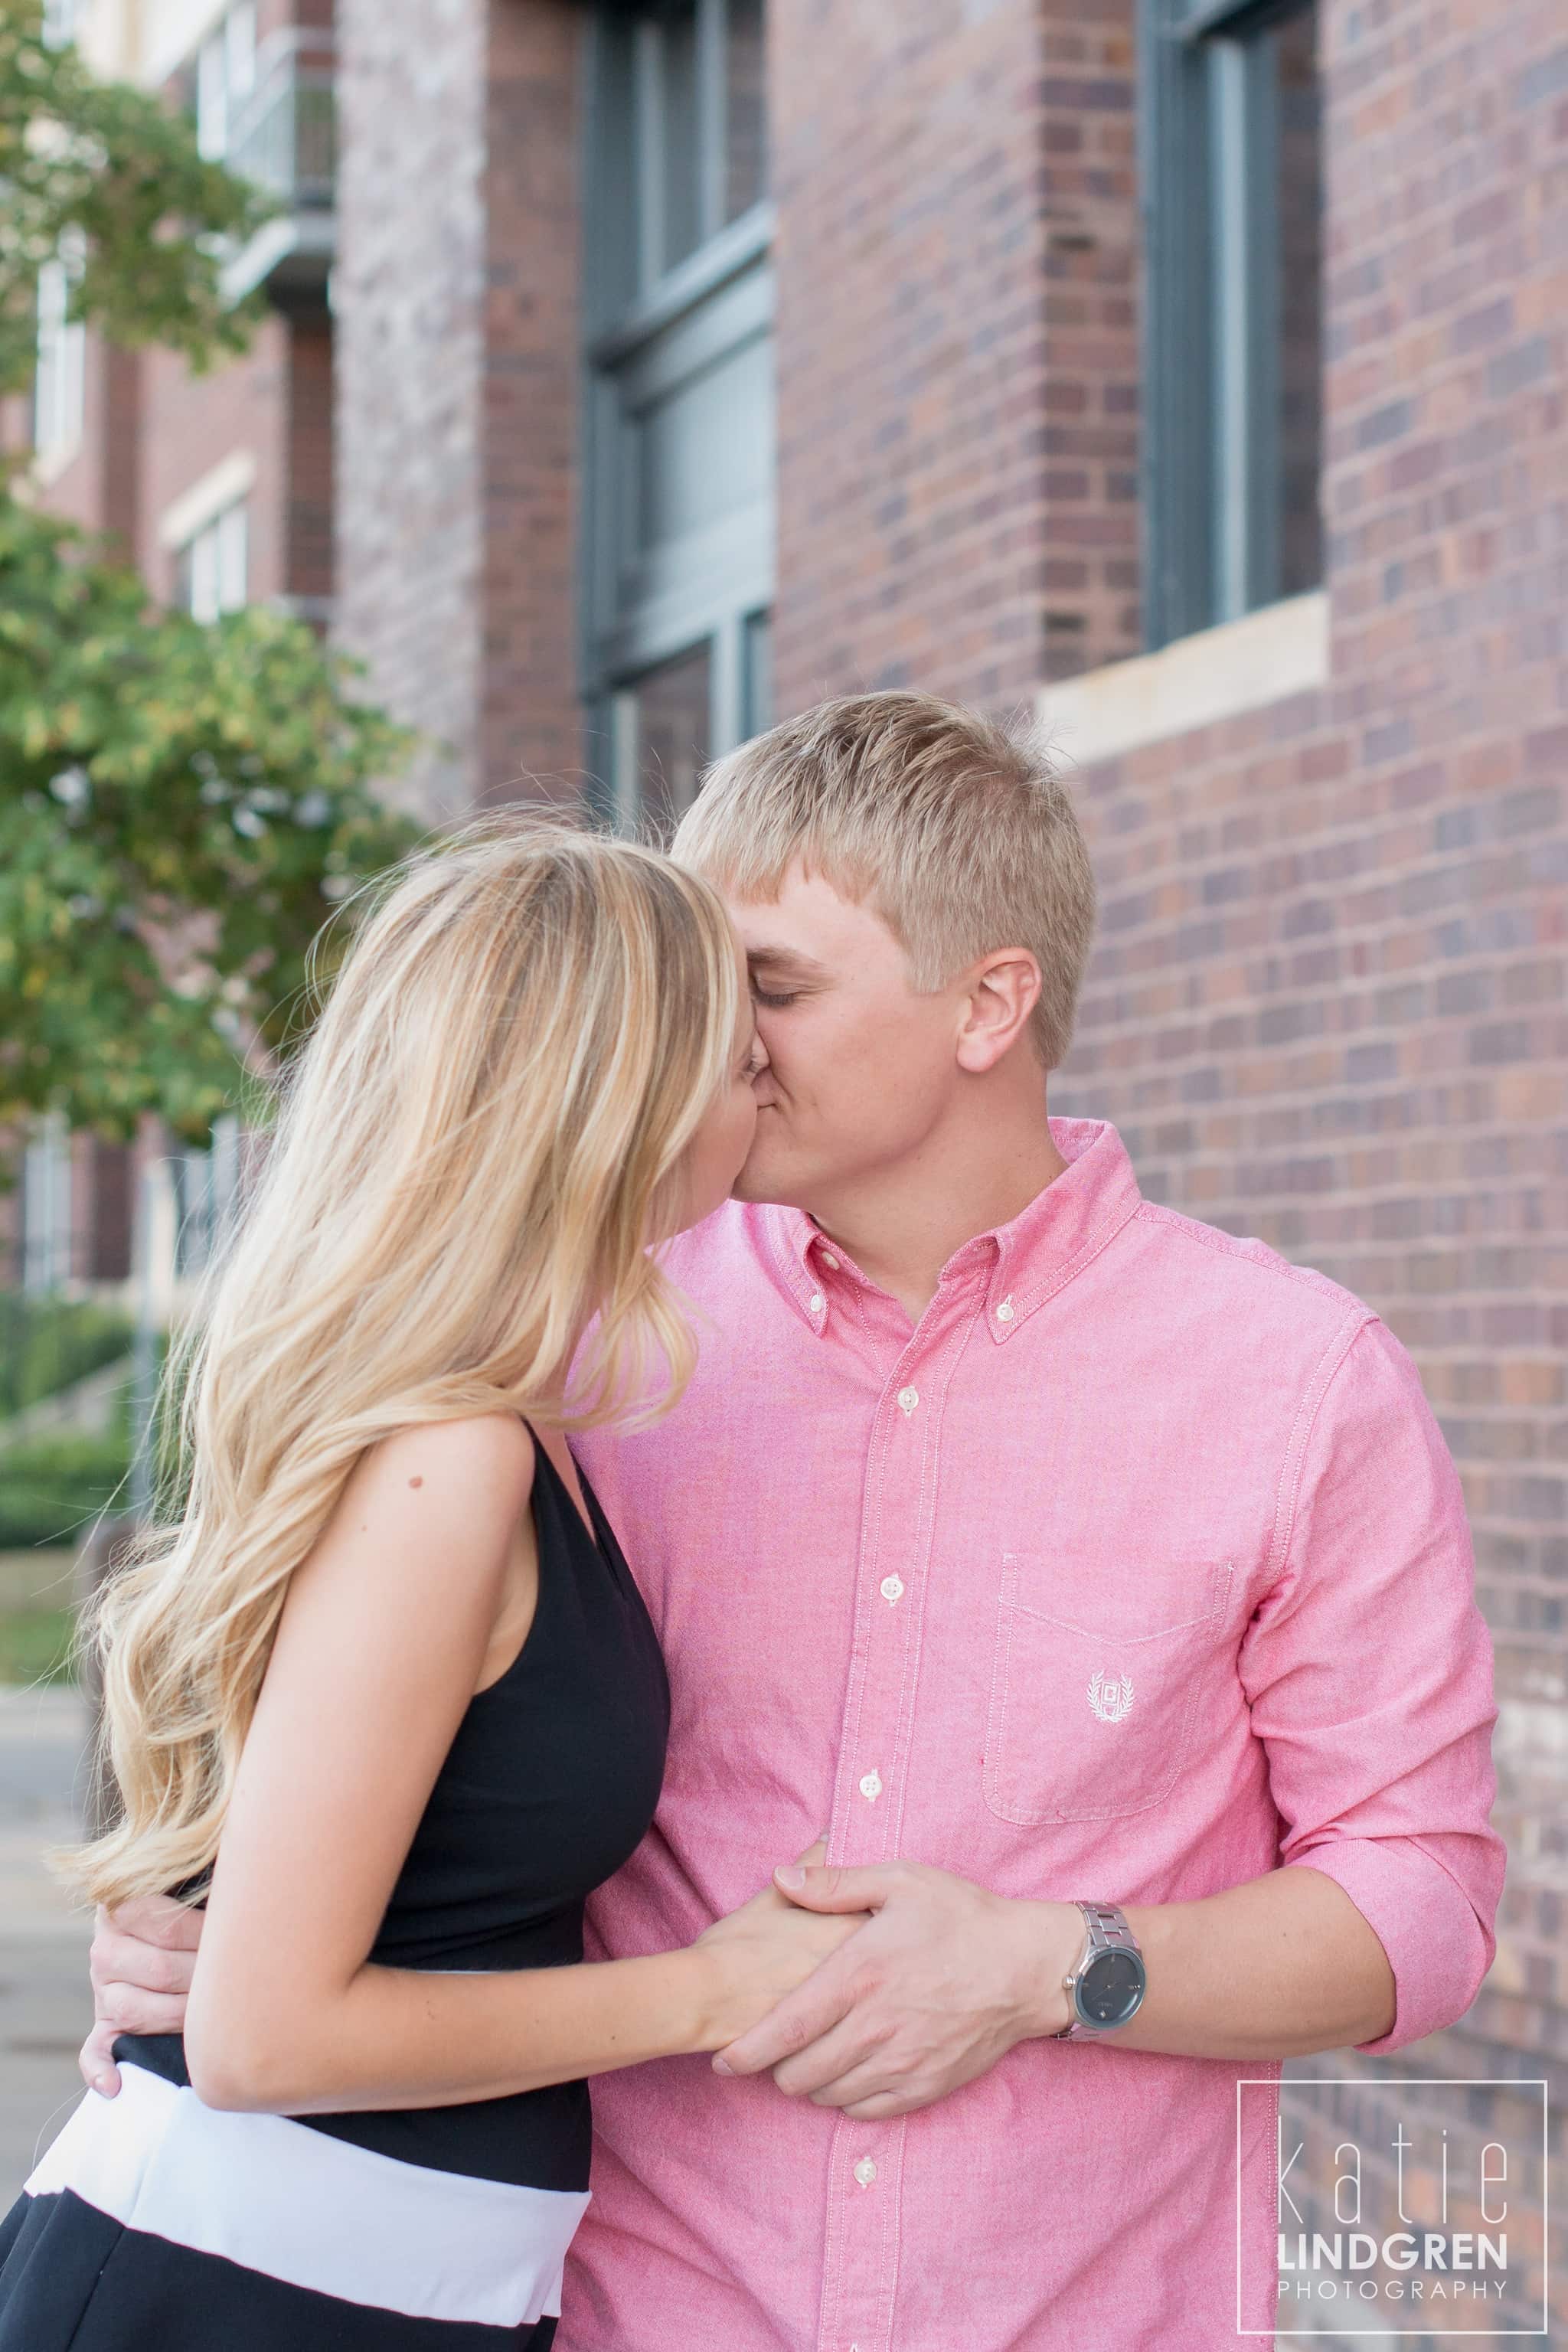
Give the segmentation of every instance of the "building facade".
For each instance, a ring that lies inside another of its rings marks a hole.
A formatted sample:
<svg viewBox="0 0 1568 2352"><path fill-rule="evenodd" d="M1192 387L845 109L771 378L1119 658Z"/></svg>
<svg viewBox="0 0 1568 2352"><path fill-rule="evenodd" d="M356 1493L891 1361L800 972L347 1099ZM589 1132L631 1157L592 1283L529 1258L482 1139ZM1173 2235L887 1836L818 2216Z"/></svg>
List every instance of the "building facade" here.
<svg viewBox="0 0 1568 2352"><path fill-rule="evenodd" d="M99 4L83 21L110 65L186 90L237 153L271 73L292 93L293 243L250 258L274 299L253 353L211 380L68 341L58 283L41 292L40 441L47 496L121 534L159 591L214 610L238 595L294 597L369 664L374 691L426 739L405 790L435 819L519 793L656 825L684 806L714 753L823 694L902 683L1040 718L1076 778L1100 872L1103 915L1075 1049L1052 1099L1119 1123L1149 1193L1319 1267L1372 1300L1414 1352L1465 1480L1500 1676L1500 1819L1513 1853L1496 1968L1464 2024L1377 2067L1377 2077L1497 2078L1466 2112L1482 2136L1536 2078L1567 2091L1568 1408L1568 26L1558 0L338 0L337 12ZM305 69L335 89L336 153L308 188L300 157Z"/></svg>

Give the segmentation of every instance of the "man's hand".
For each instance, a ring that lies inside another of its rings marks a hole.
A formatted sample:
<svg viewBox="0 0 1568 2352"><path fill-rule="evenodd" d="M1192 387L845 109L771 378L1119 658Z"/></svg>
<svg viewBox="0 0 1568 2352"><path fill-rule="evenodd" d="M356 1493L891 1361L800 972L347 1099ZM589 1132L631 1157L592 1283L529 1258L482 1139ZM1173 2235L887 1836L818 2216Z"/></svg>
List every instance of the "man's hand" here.
<svg viewBox="0 0 1568 2352"><path fill-rule="evenodd" d="M1069 2018L1062 1980L1083 1948L1083 1916L1073 1904L1009 1900L946 1872L901 1861L868 1868L779 1868L774 1881L792 1901L817 1911L868 1911L869 1921L760 2024L714 2057L715 2071L750 2076L770 2067L780 2089L861 2119L882 2120L931 2105L989 2069L1019 2041L1057 2032Z"/></svg>
<svg viewBox="0 0 1568 2352"><path fill-rule="evenodd" d="M79 2066L87 2084L107 2097L119 2091L120 2076L111 2055L112 2042L119 2033L159 2034L182 2032L203 1921L202 1914L163 1895L132 1900L110 1912L100 1906L89 1963L96 2022L79 2056Z"/></svg>

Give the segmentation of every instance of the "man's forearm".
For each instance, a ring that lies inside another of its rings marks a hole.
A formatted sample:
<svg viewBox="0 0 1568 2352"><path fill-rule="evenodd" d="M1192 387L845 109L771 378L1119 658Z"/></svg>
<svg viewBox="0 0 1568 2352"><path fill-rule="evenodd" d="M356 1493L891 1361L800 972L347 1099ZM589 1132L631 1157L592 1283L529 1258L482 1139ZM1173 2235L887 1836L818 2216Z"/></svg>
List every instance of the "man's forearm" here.
<svg viewBox="0 0 1568 2352"><path fill-rule="evenodd" d="M901 1861L878 1865L780 1869L775 1883L799 1905L824 1911L866 1910L873 1916L808 1981L713 2062L721 2074L773 2073L781 2090L875 2121L929 2106L987 2070L1018 2042L1058 2033L1070 2016L1062 1981L1084 1947L1083 1915L1068 1901L1006 1898L939 1868ZM1199 1902L1124 1907L1148 1963L1149 1993L1132 2021L1105 2037L1131 2049L1196 2057L1268 2060L1380 2039L1394 2025L1396 1989L1381 1941L1342 1888L1320 1871L1294 1865ZM1090 1890L1113 1901L1112 1885Z"/></svg>
<svg viewBox="0 0 1568 2352"><path fill-rule="evenodd" d="M1155 1906L1125 1906L1125 1916L1142 1949L1148 1972L1148 1993L1131 2021L1106 2037L1119 2045L1158 2053L1230 2059L1269 2059L1352 2046L1389 2032L1394 2021L1395 1992L1393 1972L1379 1938L1336 1881L1307 1865L1291 1865L1202 1900Z"/></svg>

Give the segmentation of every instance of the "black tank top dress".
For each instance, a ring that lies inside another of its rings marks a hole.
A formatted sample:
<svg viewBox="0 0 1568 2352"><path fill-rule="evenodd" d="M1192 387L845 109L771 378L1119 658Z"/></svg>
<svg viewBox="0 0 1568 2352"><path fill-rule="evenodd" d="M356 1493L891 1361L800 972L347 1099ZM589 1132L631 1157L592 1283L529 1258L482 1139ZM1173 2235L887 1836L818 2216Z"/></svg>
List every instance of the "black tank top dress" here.
<svg viewBox="0 0 1568 2352"><path fill-rule="evenodd" d="M563 2256L588 2200L591 2117L585 2082L452 2106L303 2118L216 2112L195 2097L178 2037L121 2037L115 2046L123 2088L113 2101L89 2092L0 2227L0 2352L546 2352L556 2330ZM537 1446L532 1507L540 1555L537 1612L518 1659L468 1706L439 1774L369 1957L397 1969L487 1972L567 1965L582 1960L584 1898L628 1858L652 1821L664 1768L669 1696L657 1636L617 1543L584 1477L593 1536L542 1446Z"/></svg>

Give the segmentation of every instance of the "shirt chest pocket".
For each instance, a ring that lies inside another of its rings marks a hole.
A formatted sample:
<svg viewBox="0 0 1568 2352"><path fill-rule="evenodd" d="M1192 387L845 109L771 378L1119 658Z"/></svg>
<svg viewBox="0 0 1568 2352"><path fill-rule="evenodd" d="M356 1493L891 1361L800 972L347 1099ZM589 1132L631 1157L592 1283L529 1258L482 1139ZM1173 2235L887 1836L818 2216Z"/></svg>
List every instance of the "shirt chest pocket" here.
<svg viewBox="0 0 1568 2352"><path fill-rule="evenodd" d="M1197 1716L1223 1654L1232 1571L1228 1561L1085 1562L1080 1572L1056 1556L1005 1553L984 1766L984 1799L997 1816L1018 1824L1114 1819L1158 1805L1173 1790L1190 1752Z"/></svg>

